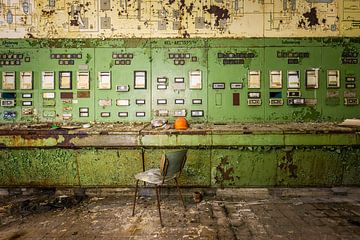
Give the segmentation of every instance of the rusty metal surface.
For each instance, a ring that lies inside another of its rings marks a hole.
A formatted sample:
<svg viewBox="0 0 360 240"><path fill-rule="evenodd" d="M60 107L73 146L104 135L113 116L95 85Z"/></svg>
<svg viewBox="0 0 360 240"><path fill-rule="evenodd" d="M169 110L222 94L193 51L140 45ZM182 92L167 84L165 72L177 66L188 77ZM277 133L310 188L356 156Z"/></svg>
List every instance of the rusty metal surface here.
<svg viewBox="0 0 360 240"><path fill-rule="evenodd" d="M93 147L162 146L214 146L255 145L307 145L311 144L318 145L355 145L359 144L359 130L355 128L343 127L339 126L334 123L288 123L286 124L228 124L224 125L204 124L193 124L186 130L175 130L169 125L165 128L153 128L148 124L129 125L121 124L95 124L88 128L84 128L78 125L72 126L63 126L53 130L50 125L0 125L0 147Z"/></svg>

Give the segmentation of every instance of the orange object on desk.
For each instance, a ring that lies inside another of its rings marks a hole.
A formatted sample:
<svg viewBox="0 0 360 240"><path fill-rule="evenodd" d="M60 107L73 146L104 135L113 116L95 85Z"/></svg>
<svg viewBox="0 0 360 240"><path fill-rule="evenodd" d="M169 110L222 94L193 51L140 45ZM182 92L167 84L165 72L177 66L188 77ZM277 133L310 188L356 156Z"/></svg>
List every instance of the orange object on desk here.
<svg viewBox="0 0 360 240"><path fill-rule="evenodd" d="M183 117L179 117L175 120L174 127L175 129L180 130L186 130L188 128L188 124L185 118Z"/></svg>

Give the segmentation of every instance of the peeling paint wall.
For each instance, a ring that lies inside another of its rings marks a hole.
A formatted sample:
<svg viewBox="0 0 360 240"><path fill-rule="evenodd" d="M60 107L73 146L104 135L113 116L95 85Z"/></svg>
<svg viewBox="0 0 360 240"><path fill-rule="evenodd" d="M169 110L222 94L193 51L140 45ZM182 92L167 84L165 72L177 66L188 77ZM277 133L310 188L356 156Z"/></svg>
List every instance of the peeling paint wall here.
<svg viewBox="0 0 360 240"><path fill-rule="evenodd" d="M190 0L167 0L163 1L147 0L15 0L11 1L1 0L0 5L0 37L33 38L101 38L136 37L206 37L262 37L359 36L360 30L359 1L348 0L313 1L301 0L294 1L282 0L277 1L263 0L255 0L251 1L243 0L204 0L200 1Z"/></svg>
<svg viewBox="0 0 360 240"><path fill-rule="evenodd" d="M257 186L320 186L353 185L360 184L359 170L360 152L359 147L341 147L337 146L319 147L262 147L245 147L233 149L214 148L204 149L189 149L188 156L180 181L183 186L224 187ZM172 149L99 149L89 148L87 149L5 149L0 152L0 186L72 186L91 187L96 186L101 187L134 186L135 182L134 174L143 170L143 165L148 169L159 166L159 161L161 154ZM142 151L144 151L144 159L142 159Z"/></svg>

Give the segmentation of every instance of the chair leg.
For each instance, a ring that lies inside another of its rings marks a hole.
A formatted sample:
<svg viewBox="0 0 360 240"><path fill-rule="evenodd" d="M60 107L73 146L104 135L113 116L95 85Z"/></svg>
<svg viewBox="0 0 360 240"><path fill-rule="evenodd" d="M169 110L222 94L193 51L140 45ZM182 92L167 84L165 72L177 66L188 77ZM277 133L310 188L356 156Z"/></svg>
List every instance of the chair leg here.
<svg viewBox="0 0 360 240"><path fill-rule="evenodd" d="M180 196L184 209L186 210L186 209L183 197L182 196L181 191L178 184L177 178L174 178L175 182L176 182L176 186Z"/></svg>
<svg viewBox="0 0 360 240"><path fill-rule="evenodd" d="M135 210L136 201L137 195L138 186L139 180L137 180L136 185L135 193L134 200L133 209L132 216L134 216Z"/></svg>
<svg viewBox="0 0 360 240"><path fill-rule="evenodd" d="M160 186L156 186L155 189L156 187L157 202L158 209L160 220L161 227L163 227L162 219L161 215L160 204L160 199L159 195L160 189L159 191Z"/></svg>

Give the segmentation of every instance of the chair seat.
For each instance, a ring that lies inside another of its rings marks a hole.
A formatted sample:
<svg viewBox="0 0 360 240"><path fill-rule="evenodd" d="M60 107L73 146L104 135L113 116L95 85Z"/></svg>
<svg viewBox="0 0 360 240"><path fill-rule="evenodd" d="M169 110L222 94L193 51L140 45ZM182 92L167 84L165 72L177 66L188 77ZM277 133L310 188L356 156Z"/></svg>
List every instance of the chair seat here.
<svg viewBox="0 0 360 240"><path fill-rule="evenodd" d="M144 172L137 173L135 176L136 179L139 180L149 183L159 185L163 183L163 177L160 173L160 169L151 169ZM176 177L176 175L172 175L174 176L169 176L165 177L164 182L172 179Z"/></svg>

